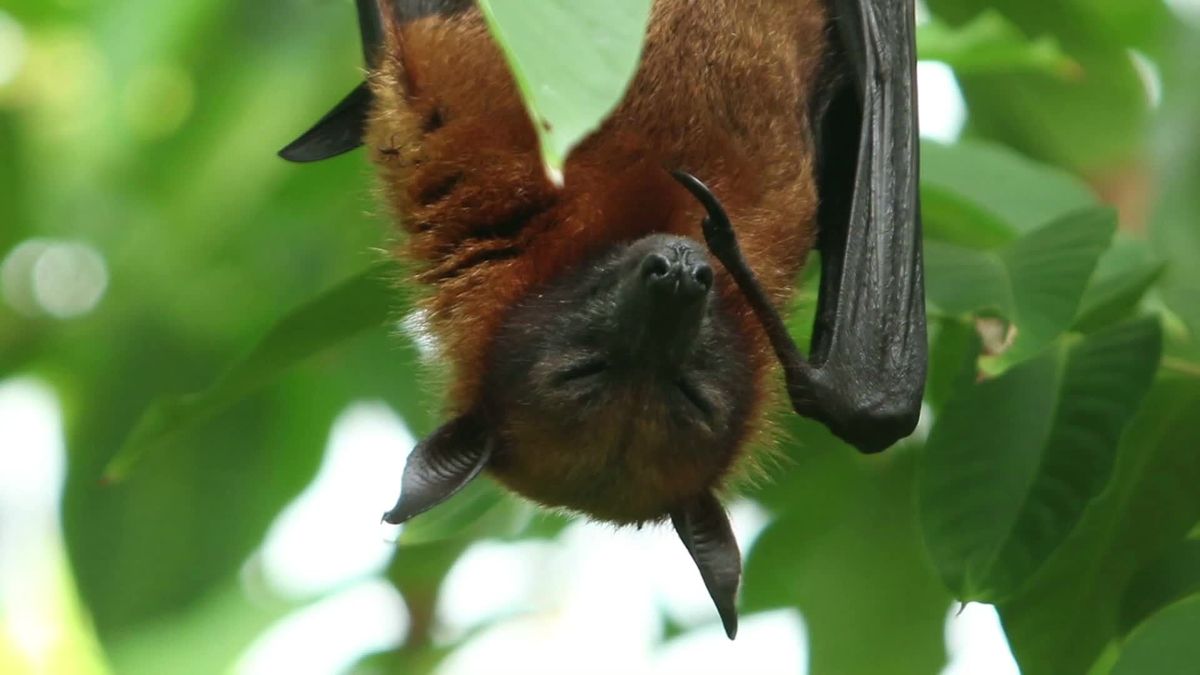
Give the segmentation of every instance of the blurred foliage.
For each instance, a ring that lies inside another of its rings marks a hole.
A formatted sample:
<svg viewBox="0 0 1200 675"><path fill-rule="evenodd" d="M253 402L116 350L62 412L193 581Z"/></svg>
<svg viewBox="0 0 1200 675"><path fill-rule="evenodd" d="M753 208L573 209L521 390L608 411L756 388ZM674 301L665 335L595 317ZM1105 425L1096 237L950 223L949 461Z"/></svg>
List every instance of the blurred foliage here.
<svg viewBox="0 0 1200 675"><path fill-rule="evenodd" d="M790 419L785 461L769 483L747 492L771 513L770 524L747 555L743 610L797 607L806 617L814 675L935 674L945 662L944 620L953 600L996 602L1013 651L1026 675L1171 673L1196 662L1200 566L1193 535L1200 520L1200 83L1200 38L1163 0L929 0L920 52L955 68L970 112L962 141L924 146L922 197L925 208L932 354L927 416L931 428L878 457L860 457L811 422ZM114 672L219 672L291 603L251 601L237 575L278 512L314 478L334 416L356 399L386 400L417 435L432 429L438 405L410 339L387 326L405 307L376 251L388 236L372 200L370 174L360 153L302 168L282 164L273 154L353 81L359 58L349 3L302 0L63 1L7 0L3 9L25 32L24 64L12 82L0 85L0 260L29 239L82 241L102 254L110 272L107 292L96 311L65 320L0 303L0 377L31 372L52 383L63 401L70 462L62 522L75 583ZM428 672L458 643L434 639L438 588L452 565L477 537L552 538L562 526L482 483L404 533L387 575L407 603L413 624L399 649L369 656L362 672ZM573 71L558 67L524 77L563 78ZM125 478L113 486L100 481L107 466ZM0 634L0 671L12 666Z"/></svg>

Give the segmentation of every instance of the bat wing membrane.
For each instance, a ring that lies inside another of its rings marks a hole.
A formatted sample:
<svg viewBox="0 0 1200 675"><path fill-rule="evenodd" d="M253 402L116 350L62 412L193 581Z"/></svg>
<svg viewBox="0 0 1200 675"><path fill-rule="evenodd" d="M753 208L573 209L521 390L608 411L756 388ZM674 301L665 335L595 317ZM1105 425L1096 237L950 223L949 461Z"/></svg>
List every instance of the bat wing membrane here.
<svg viewBox="0 0 1200 675"><path fill-rule="evenodd" d="M821 287L810 358L811 395L820 400L824 420L833 430L865 451L883 450L915 428L924 388L927 357L921 231L918 194L919 142L916 112L914 10L911 0L831 0L831 8L844 70L833 86L826 113L819 121L819 163Z"/></svg>

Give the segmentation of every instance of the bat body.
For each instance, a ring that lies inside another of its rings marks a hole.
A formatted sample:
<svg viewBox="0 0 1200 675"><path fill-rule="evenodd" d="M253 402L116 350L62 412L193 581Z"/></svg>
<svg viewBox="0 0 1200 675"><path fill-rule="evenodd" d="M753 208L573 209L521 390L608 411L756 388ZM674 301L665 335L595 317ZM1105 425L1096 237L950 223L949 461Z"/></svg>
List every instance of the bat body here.
<svg viewBox="0 0 1200 675"><path fill-rule="evenodd" d="M700 240L703 208L663 167L685 168L725 195L749 261L777 305L785 302L817 231L812 139L806 106L824 51L824 15L818 1L697 2L659 1L652 15L642 65L622 106L567 160L563 190L552 187L542 168L535 134L506 64L476 10L398 24L394 45L371 80L376 103L366 137L388 201L406 232L400 253L418 262L418 281L432 288L424 307L454 369L451 406L457 415L482 407L501 437L493 468L497 477L528 497L623 523L663 518L671 504L719 483L759 424L767 382L766 338L735 285L722 271L716 281L711 311L725 339L698 356L713 361L719 351L736 355L737 367L685 386L713 390L719 431L687 420L688 401L673 391L684 371L624 380L610 371L593 375L593 389L570 401L550 395L536 371L615 359L561 338L545 345L535 324L578 323L579 302L559 302L558 315L529 307L531 295L549 288L563 299L576 296L563 287L564 276L650 234L668 233ZM628 358L629 373L653 373L652 357ZM723 24L733 9L740 11L742 32L728 36ZM525 372L513 376L518 361L530 361ZM621 329L603 339L615 342Z"/></svg>
<svg viewBox="0 0 1200 675"><path fill-rule="evenodd" d="M654 5L642 61L623 104L567 160L562 189L552 186L541 167L536 135L503 57L471 2L402 2L381 8L366 0L359 3L370 77L327 117L282 154L293 160L319 159L365 142L380 173L382 192L402 230L396 253L412 262L430 328L452 370L449 422L418 445L406 467L400 500L386 519L402 523L450 496L484 470L526 498L620 524L671 519L698 566L731 637L736 630L735 600L741 557L716 495L742 466L769 405L775 356L783 366L791 404L867 452L881 450L912 429L924 379L924 324L915 187L911 6L904 0L657 0ZM822 251L822 290L811 361L801 357L778 318L813 247ZM888 38L898 42L892 52L876 49Z"/></svg>

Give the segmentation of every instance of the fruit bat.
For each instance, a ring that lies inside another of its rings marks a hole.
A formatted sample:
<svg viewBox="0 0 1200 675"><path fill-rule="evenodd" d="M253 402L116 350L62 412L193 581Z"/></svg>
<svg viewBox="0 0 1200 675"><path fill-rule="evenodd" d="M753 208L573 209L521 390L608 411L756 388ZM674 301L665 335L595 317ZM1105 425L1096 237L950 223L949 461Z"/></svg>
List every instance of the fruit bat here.
<svg viewBox="0 0 1200 675"><path fill-rule="evenodd" d="M562 188L550 184L541 166L536 135L510 73L478 10L470 1L357 0L368 77L281 156L295 162L321 160L366 144L379 175L382 197L398 221L397 255L414 263L413 284L426 290L421 307L451 373L447 422L415 447L403 473L400 499L384 520L402 524L453 495L483 472L530 500L622 525L670 520L696 564L730 638L735 636L742 560L718 494L747 469L773 395L772 374L781 367L790 405L863 452L879 452L914 430L922 397L927 360L919 212L913 0L656 0L640 65L623 102L567 159ZM794 344L781 315L809 252L820 254L819 297L808 356Z"/></svg>

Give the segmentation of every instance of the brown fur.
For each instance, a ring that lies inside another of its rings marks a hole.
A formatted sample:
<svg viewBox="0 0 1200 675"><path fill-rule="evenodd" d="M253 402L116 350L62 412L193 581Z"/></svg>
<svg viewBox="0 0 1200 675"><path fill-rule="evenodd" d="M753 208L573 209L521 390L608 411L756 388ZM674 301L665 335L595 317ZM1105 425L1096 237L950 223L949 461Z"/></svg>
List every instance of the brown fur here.
<svg viewBox="0 0 1200 675"><path fill-rule="evenodd" d="M522 297L614 243L636 239L654 231L700 238L701 207L665 170L679 167L703 179L722 200L733 221L748 262L779 307L784 305L815 237L816 198L807 105L825 49L825 15L820 0L658 0L654 7L642 64L625 100L599 130L573 152L565 167L565 187L557 191L542 173L535 134L506 65L477 10L391 27L386 59L371 79L377 102L366 140L380 169L385 198L403 228L399 254L417 263L416 280L431 290L423 306L454 370L449 396L452 412L462 413L478 403L491 341L508 309ZM758 399L750 406L751 431L761 426L771 364L764 335L730 278L720 277L717 285L752 350ZM664 493L673 493L702 479L673 475L656 479Z"/></svg>

